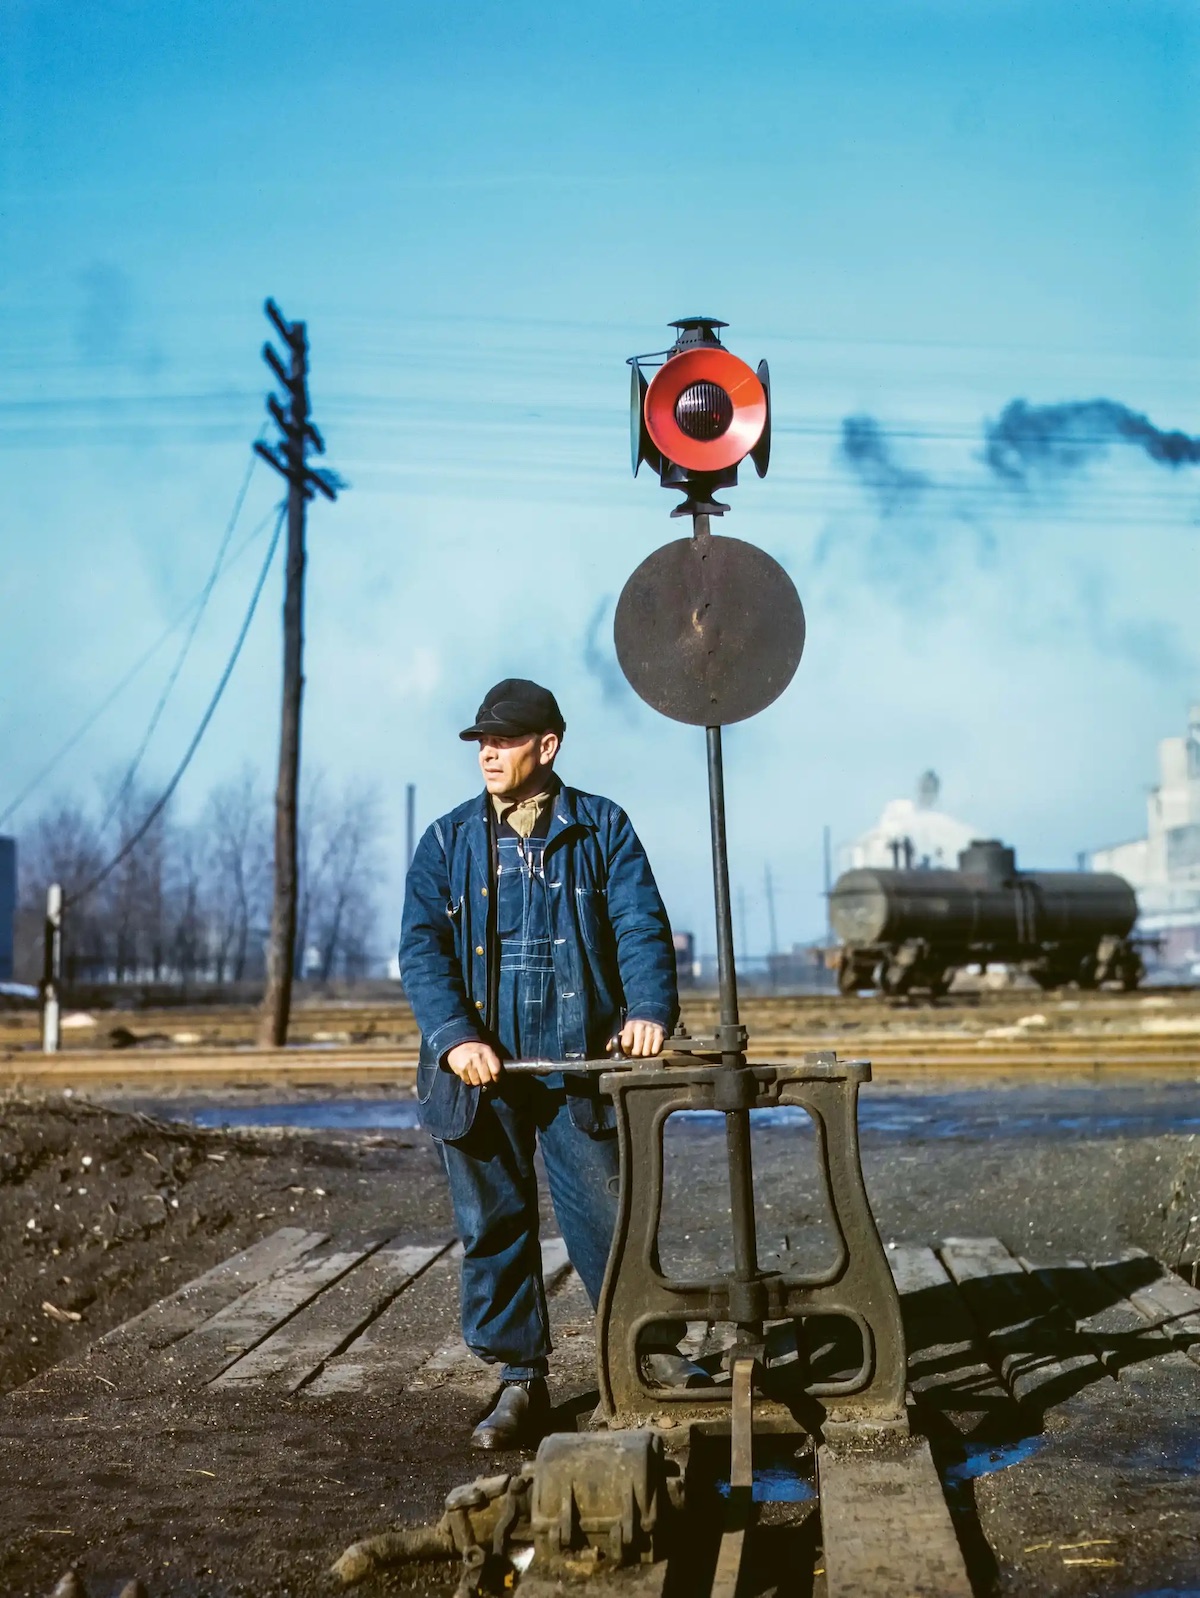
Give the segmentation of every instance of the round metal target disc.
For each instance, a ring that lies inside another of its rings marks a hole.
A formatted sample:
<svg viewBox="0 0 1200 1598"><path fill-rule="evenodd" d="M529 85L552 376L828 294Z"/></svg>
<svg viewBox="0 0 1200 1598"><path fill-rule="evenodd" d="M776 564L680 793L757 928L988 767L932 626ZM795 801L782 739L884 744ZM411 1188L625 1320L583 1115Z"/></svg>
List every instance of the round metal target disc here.
<svg viewBox="0 0 1200 1598"><path fill-rule="evenodd" d="M769 706L788 686L800 661L805 641L805 615L794 585L780 564L758 547L730 537L702 536L677 540L654 551L629 578L617 604L614 627L616 654L627 680L641 698L665 716L691 725L718 726L745 720Z"/></svg>

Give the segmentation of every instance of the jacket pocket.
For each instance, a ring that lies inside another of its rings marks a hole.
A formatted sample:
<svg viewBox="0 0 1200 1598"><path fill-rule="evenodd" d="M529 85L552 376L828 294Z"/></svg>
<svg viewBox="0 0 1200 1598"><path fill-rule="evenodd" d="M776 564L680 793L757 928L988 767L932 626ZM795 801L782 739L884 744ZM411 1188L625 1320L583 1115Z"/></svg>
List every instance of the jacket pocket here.
<svg viewBox="0 0 1200 1598"><path fill-rule="evenodd" d="M577 922L584 943L589 950L598 954L602 950L607 917L607 895L605 890L600 888L576 887L575 892Z"/></svg>
<svg viewBox="0 0 1200 1598"><path fill-rule="evenodd" d="M438 1074L441 1068L438 1062L435 1060L431 1062L423 1061L418 1062L416 1076L416 1090L418 1102L423 1106L427 1104L437 1081Z"/></svg>
<svg viewBox="0 0 1200 1598"><path fill-rule="evenodd" d="M481 1091L464 1083L436 1060L420 1059L417 1068L417 1094L419 1118L424 1128L438 1140L451 1141L465 1137L473 1124Z"/></svg>

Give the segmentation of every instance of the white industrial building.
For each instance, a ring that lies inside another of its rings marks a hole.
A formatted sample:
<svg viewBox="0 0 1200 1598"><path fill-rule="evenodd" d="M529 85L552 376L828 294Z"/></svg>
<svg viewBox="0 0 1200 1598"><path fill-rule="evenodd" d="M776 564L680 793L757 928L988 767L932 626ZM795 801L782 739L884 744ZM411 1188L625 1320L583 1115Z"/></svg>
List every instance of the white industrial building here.
<svg viewBox="0 0 1200 1598"><path fill-rule="evenodd" d="M887 869L957 869L959 852L981 835L978 830L937 809L940 783L935 772L927 771L919 778L916 799L896 799L887 803L878 822L853 842L839 849L840 870L864 868Z"/></svg>
<svg viewBox="0 0 1200 1598"><path fill-rule="evenodd" d="M1093 870L1114 872L1125 878L1135 890L1140 908L1138 930L1161 940L1159 958L1167 965L1189 965L1200 959L1200 703L1190 707L1187 734L1162 740L1158 745L1159 783L1148 792L1146 837L1094 851L1089 858Z"/></svg>

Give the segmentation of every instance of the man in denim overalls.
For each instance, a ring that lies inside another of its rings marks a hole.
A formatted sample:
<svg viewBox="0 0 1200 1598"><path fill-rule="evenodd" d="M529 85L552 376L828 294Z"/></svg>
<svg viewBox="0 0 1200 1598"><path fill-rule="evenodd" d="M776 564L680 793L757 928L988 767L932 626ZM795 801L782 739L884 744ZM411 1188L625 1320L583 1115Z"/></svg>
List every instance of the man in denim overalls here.
<svg viewBox="0 0 1200 1598"><path fill-rule="evenodd" d="M549 1411L545 1380L550 1343L540 1260L534 1150L540 1143L553 1205L570 1256L595 1306L601 1287L616 1214L618 1165L612 1106L596 1092L594 1076L570 1072L570 1062L617 1052L636 1057L657 1056L679 1013L670 926L644 851L625 813L609 800L563 786L552 769L566 727L553 693L525 679L507 679L491 689L462 739L477 741L485 792L436 821L421 838L408 873L400 950L401 975L423 1038L417 1086L423 1124L439 1142L463 1250L461 1311L464 1339L477 1356L500 1366L501 1390L492 1412L474 1429L472 1443L483 1448L513 1447L535 1441ZM505 1076L505 1059L562 1060L565 1070L545 1076Z"/></svg>

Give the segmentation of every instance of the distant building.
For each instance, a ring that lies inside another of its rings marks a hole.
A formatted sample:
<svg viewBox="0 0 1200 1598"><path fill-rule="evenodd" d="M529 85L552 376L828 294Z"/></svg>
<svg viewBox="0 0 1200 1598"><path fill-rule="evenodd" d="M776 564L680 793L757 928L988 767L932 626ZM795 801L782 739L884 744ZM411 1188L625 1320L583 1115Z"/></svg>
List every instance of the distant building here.
<svg viewBox="0 0 1200 1598"><path fill-rule="evenodd" d="M1168 965L1185 965L1200 960L1200 706L1190 707L1187 734L1162 740L1158 746L1159 782L1147 795L1147 836L1091 852L1090 863L1092 870L1116 872L1134 887L1139 906L1138 930L1161 939L1161 959Z"/></svg>
<svg viewBox="0 0 1200 1598"><path fill-rule="evenodd" d="M827 964L825 947L818 944L795 944L791 951L769 954L766 958L767 988L773 992L822 992L837 993L837 973Z"/></svg>
<svg viewBox="0 0 1200 1598"><path fill-rule="evenodd" d="M694 935L689 931L673 931L672 938L675 953L678 982L680 986L687 987L693 986L699 981L701 974L701 965L696 955Z"/></svg>
<svg viewBox="0 0 1200 1598"><path fill-rule="evenodd" d="M916 799L896 799L887 803L877 824L839 852L841 869L957 869L959 853L981 834L978 829L936 809L941 784L935 772L927 771L919 778Z"/></svg>
<svg viewBox="0 0 1200 1598"><path fill-rule="evenodd" d="M17 894L16 865L16 842L10 837L0 835L0 982L12 982L14 974L14 953Z"/></svg>

